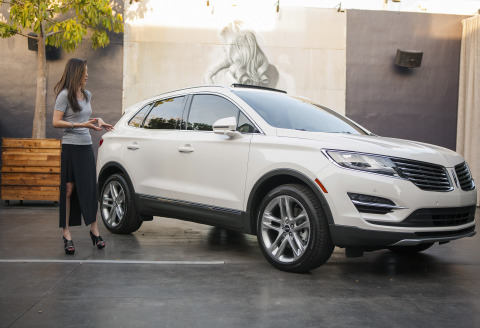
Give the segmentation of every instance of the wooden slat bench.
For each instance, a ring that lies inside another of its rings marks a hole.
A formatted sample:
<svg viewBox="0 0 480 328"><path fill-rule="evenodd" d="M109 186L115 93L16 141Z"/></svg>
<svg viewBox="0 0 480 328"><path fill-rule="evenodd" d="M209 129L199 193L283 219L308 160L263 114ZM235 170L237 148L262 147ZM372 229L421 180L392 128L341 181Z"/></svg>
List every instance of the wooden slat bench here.
<svg viewBox="0 0 480 328"><path fill-rule="evenodd" d="M53 201L57 203L59 199L60 171L61 140L53 139L30 139L2 138L2 160L0 194L0 198L8 203L11 200L34 200Z"/></svg>

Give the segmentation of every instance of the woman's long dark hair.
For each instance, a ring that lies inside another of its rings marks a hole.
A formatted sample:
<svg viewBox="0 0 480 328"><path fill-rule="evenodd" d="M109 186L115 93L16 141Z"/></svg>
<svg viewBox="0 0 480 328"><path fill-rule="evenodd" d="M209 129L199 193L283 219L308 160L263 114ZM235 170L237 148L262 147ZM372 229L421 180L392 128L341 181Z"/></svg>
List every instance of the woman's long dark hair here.
<svg viewBox="0 0 480 328"><path fill-rule="evenodd" d="M78 90L81 86L82 80L86 71L87 61L76 58L70 58L66 64L64 72L59 82L55 85L54 90L57 96L62 90L67 89L68 93L68 100L74 112L78 112L81 111L81 107L79 105L76 94ZM83 88L81 88L81 92L82 92L87 102L89 101L87 94Z"/></svg>

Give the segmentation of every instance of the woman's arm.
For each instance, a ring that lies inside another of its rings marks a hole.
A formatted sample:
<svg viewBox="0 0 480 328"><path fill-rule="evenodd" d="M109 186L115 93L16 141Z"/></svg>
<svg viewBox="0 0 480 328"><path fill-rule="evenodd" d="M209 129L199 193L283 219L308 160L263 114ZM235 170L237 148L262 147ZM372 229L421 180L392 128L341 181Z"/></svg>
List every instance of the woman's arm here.
<svg viewBox="0 0 480 328"><path fill-rule="evenodd" d="M56 110L54 110L53 119L53 126L56 128L78 128L80 127L93 129L99 131L103 129L94 125L97 121L97 119L92 119L86 122L80 123L74 123L63 120L64 112Z"/></svg>

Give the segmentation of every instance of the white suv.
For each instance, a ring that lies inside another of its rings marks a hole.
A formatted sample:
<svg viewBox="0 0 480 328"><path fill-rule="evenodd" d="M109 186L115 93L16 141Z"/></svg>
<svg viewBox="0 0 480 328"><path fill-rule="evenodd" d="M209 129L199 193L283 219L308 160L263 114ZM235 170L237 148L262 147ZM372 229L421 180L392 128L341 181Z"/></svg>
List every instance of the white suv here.
<svg viewBox="0 0 480 328"><path fill-rule="evenodd" d="M104 224L112 233L130 233L155 216L177 218L222 227L256 235L262 251L269 262L279 269L294 272L307 271L318 267L328 260L335 246L346 248L346 256L360 256L366 251L387 248L396 252L415 253L426 249L436 242L442 243L475 235L475 220L476 188L465 160L453 151L422 143L376 136L352 121L324 107L302 98L290 96L279 90L241 85L230 87L210 86L185 89L157 96L130 107L111 132L104 135L99 150L97 164L100 210Z"/></svg>

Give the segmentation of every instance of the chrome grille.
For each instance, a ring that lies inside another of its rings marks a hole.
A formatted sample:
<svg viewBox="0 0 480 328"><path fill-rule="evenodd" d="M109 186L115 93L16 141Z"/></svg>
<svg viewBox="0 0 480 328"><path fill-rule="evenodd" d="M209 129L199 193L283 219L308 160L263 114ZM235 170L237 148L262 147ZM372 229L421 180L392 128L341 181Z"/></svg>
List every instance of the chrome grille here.
<svg viewBox="0 0 480 328"><path fill-rule="evenodd" d="M431 191L448 191L452 190L446 169L442 166L434 164L409 160L396 158L390 158L396 165L399 174L403 177L409 180L422 190Z"/></svg>
<svg viewBox="0 0 480 328"><path fill-rule="evenodd" d="M464 163L463 163L456 166L455 167L455 171L461 187L461 189L466 191L474 189L475 185L468 167L465 161Z"/></svg>

